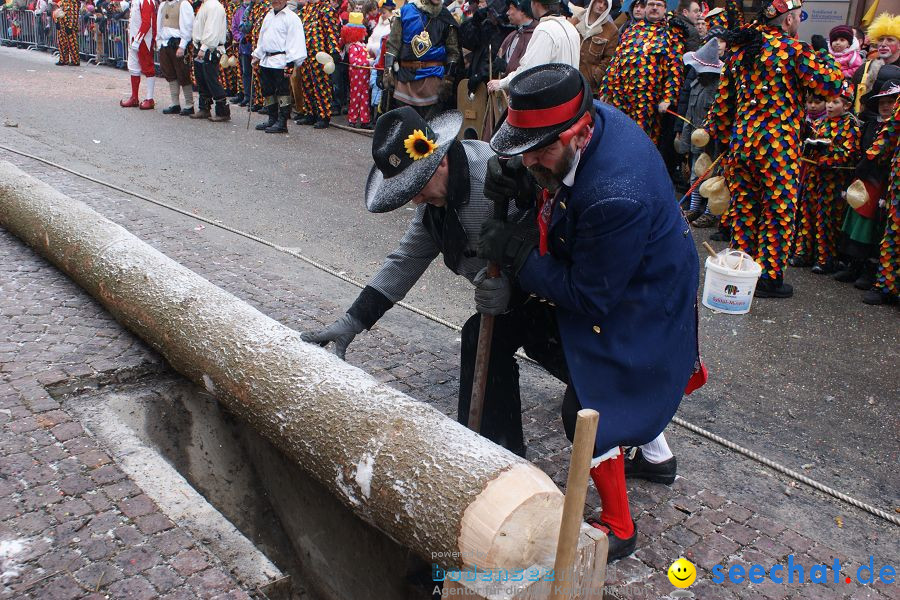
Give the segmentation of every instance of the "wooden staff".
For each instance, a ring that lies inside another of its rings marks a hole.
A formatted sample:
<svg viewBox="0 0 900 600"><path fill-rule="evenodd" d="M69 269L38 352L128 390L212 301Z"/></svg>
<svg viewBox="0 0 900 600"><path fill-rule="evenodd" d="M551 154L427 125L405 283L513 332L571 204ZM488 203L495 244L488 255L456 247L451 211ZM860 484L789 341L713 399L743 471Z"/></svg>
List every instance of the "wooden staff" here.
<svg viewBox="0 0 900 600"><path fill-rule="evenodd" d="M574 598L575 584L573 569L583 516L585 500L599 417L599 412L591 409L578 410L573 446L568 475L561 523L554 566L554 584L552 588L551 600Z"/></svg>
<svg viewBox="0 0 900 600"><path fill-rule="evenodd" d="M495 318L493 315L481 314L480 319L480 324L475 362L473 384L470 400L468 427L475 432L480 432L481 423L488 370ZM494 202L494 219L505 221L507 217L509 202L508 198ZM488 277L495 278L500 276L500 265L491 261L488 266Z"/></svg>

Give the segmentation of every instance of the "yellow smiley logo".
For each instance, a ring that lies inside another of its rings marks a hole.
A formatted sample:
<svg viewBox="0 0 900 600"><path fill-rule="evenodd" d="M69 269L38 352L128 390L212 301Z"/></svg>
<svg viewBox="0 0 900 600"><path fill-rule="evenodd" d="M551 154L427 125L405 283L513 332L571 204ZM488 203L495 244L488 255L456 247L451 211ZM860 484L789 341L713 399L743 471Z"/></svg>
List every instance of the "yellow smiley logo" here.
<svg viewBox="0 0 900 600"><path fill-rule="evenodd" d="M667 573L669 581L677 588L686 588L693 584L696 578L697 572L695 566L690 562L684 558L680 558L673 562L670 566Z"/></svg>

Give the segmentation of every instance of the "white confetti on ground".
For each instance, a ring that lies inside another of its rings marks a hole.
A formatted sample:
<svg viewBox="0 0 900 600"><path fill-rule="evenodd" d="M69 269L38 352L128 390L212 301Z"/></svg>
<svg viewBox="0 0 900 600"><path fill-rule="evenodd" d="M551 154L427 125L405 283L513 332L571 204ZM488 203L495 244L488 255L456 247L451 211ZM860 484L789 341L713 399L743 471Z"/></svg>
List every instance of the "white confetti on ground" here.
<svg viewBox="0 0 900 600"><path fill-rule="evenodd" d="M25 550L28 539L24 539L4 540L0 540L0 583L5 584L15 578L20 574L20 565L15 558Z"/></svg>

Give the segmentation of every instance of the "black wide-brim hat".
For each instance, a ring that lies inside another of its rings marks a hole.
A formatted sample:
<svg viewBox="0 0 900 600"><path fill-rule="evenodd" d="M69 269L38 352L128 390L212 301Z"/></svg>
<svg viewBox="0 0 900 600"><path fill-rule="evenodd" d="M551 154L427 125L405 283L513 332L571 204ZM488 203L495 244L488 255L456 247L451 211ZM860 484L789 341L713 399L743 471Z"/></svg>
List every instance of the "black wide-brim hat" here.
<svg viewBox="0 0 900 600"><path fill-rule="evenodd" d="M576 68L563 64L547 64L537 66L522 72L512 79L509 86L509 107L503 117L504 121L490 141L491 149L503 156L514 156L546 146L556 141L561 133L567 130L586 112L592 109L592 97L589 83Z"/></svg>
<svg viewBox="0 0 900 600"><path fill-rule="evenodd" d="M372 213L382 213L394 210L406 204L422 190L434 174L450 146L455 141L463 122L462 114L457 111L447 111L426 122L412 107L402 107L386 113L379 118L374 129L372 151L374 164L367 178L365 193L366 208Z"/></svg>

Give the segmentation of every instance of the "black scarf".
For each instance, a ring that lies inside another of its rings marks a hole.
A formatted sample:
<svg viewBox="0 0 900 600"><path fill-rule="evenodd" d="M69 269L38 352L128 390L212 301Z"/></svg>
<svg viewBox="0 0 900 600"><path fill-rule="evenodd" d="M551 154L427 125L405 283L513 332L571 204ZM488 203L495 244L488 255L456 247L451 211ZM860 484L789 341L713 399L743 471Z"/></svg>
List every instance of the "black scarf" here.
<svg viewBox="0 0 900 600"><path fill-rule="evenodd" d="M432 205L426 205L423 218L423 224L442 252L445 265L458 275L458 267L468 244L468 237L460 221L458 210L469 202L469 173L467 157L461 142L455 141L449 149L447 154L449 167L447 197L445 207L436 207Z"/></svg>

